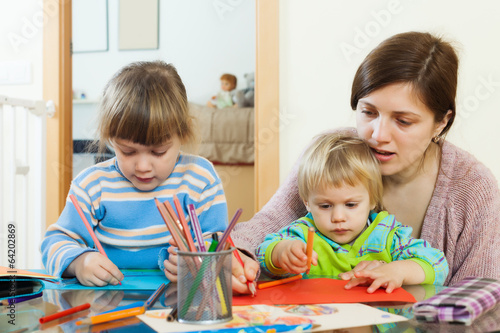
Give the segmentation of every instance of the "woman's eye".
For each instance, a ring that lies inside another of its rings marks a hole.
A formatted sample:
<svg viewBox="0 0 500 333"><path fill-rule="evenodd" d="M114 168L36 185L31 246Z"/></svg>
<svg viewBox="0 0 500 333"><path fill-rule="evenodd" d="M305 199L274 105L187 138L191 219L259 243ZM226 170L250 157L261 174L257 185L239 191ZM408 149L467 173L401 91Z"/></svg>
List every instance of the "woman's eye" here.
<svg viewBox="0 0 500 333"><path fill-rule="evenodd" d="M402 125L407 126L411 125L413 123L404 120L402 119L401 119L396 120Z"/></svg>
<svg viewBox="0 0 500 333"><path fill-rule="evenodd" d="M361 110L361 114L362 112L365 116L369 116L370 117L375 115L375 112L368 110Z"/></svg>

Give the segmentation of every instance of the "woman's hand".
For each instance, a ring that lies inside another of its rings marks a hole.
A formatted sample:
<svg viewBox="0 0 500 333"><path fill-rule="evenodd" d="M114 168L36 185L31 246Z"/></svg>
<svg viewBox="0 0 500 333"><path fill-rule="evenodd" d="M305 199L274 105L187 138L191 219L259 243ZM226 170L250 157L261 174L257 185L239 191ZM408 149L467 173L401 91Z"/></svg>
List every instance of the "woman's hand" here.
<svg viewBox="0 0 500 333"><path fill-rule="evenodd" d="M310 267L307 266L307 258L306 249L307 245L303 241L297 240L281 240L272 250L271 258L272 262L275 267L283 269L288 272L294 274L300 274L306 272ZM312 264L317 266L317 253L313 250L312 259Z"/></svg>
<svg viewBox="0 0 500 333"><path fill-rule="evenodd" d="M86 252L76 258L68 267L65 275L75 276L82 285L89 286L104 286L109 284L116 285L125 277L114 263L106 257L97 252Z"/></svg>
<svg viewBox="0 0 500 333"><path fill-rule="evenodd" d="M177 266L178 257L177 252L177 245L173 239L172 237L169 241L170 246L171 245L168 249L169 254L169 258L168 259L164 261L164 265L165 269L164 271L165 275L170 281L174 283L177 282L177 277L178 273Z"/></svg>
<svg viewBox="0 0 500 333"><path fill-rule="evenodd" d="M247 280L254 284L259 270L259 266L258 262L249 257L240 251L236 249L239 253L243 263L243 268L233 253L232 258L232 288L234 294L250 294L251 292L248 287Z"/></svg>

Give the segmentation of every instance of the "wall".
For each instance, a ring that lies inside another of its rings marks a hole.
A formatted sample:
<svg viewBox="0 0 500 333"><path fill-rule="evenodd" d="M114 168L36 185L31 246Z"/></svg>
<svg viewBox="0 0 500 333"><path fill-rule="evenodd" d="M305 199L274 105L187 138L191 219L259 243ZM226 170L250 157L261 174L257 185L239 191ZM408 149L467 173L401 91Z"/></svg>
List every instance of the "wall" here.
<svg viewBox="0 0 500 333"><path fill-rule="evenodd" d="M40 1L34 0L25 0L21 1L0 1L0 62L8 62L21 60L30 62L31 80L29 83L12 85L0 85L0 94L18 98L31 99L41 99L43 95L42 86L42 53L43 31L44 19L50 19L50 13L44 14Z"/></svg>
<svg viewBox="0 0 500 333"><path fill-rule="evenodd" d="M77 53L73 54L73 89L84 92L88 99L97 100L105 84L119 68L133 61L161 59L175 65L186 87L189 101L204 105L220 88L220 75L226 72L236 75L238 79L238 89L245 88L244 74L255 71L255 0L216 0L212 1L200 0L159 0L159 50L118 51L118 18L119 0L108 0L109 40L109 48L108 52ZM74 138L90 138L93 134L93 106L78 105L74 111L74 127Z"/></svg>
<svg viewBox="0 0 500 333"><path fill-rule="evenodd" d="M500 61L500 46L498 42L500 30L500 2L492 0L480 0L472 2L440 1L402 1L398 0L378 1L369 0L347 1L337 1L319 0L315 1L281 0L280 5L280 114L281 120L280 143L280 181L284 179L303 148L314 135L326 129L342 126L354 126L354 114L349 105L352 80L357 67L368 52L386 38L396 33L413 30L426 31L439 34L453 41L459 52L460 59L457 118L448 137L450 141L471 152L491 169L500 181L500 155L493 153L500 138L500 133L497 129L500 122Z"/></svg>

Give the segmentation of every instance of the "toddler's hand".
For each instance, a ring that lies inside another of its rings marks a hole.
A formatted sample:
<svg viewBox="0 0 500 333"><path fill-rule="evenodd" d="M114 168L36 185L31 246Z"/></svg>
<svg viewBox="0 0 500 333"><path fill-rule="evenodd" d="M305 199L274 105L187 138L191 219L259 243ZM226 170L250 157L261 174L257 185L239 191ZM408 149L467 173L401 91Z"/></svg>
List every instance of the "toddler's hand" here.
<svg viewBox="0 0 500 333"><path fill-rule="evenodd" d="M81 284L87 286L104 286L109 284L116 285L125 277L113 262L106 257L97 252L86 252L79 256L72 262L68 268L68 272L74 272L74 274Z"/></svg>
<svg viewBox="0 0 500 333"><path fill-rule="evenodd" d="M345 285L345 289L350 289L355 286L360 285L369 285L367 292L371 293L375 292L379 288L385 288L387 293L391 293L395 289L401 287L404 281L404 276L402 275L400 270L394 262L390 263L382 263L380 262L375 269L373 266L368 266L364 269L356 271L353 278Z"/></svg>
<svg viewBox="0 0 500 333"><path fill-rule="evenodd" d="M306 242L298 240L281 240L274 248L271 255L272 261L275 267L284 269L286 271L293 274L300 274L306 272L309 267L307 267ZM312 261L312 265L317 265L317 255L313 250Z"/></svg>

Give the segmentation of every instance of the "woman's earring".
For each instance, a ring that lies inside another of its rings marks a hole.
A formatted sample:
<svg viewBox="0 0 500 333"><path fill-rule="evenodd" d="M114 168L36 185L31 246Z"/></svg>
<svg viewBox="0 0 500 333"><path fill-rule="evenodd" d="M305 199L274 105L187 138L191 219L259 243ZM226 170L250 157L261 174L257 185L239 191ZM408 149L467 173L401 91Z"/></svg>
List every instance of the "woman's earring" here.
<svg viewBox="0 0 500 333"><path fill-rule="evenodd" d="M432 138L432 141L435 143L439 143L441 139L440 136L436 136Z"/></svg>

